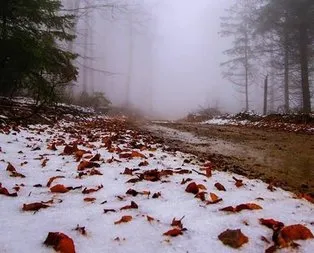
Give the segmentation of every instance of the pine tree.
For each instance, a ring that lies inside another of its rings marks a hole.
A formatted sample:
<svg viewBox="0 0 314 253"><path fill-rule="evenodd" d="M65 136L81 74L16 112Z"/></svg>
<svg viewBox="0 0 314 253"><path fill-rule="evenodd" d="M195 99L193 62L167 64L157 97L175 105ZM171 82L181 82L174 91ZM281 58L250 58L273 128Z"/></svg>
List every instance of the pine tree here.
<svg viewBox="0 0 314 253"><path fill-rule="evenodd" d="M75 36L70 34L69 32L73 25L73 21L74 17L60 11L62 7L60 0L1 0L0 9L0 94L8 96L23 91L39 100L46 101L55 98L57 92L72 80L76 78L77 72L76 67L72 65L72 60L76 58L76 55L66 50L65 42L73 40Z"/></svg>

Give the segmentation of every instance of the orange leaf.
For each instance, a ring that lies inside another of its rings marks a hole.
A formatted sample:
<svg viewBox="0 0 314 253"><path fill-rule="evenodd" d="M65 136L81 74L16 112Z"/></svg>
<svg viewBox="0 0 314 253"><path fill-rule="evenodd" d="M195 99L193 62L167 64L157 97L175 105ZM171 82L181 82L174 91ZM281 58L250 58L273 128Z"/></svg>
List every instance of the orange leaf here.
<svg viewBox="0 0 314 253"><path fill-rule="evenodd" d="M237 211L235 212L239 212L243 210L255 210L262 209L262 207L254 203L248 203L246 204L241 204L237 206L236 206L235 210Z"/></svg>
<svg viewBox="0 0 314 253"><path fill-rule="evenodd" d="M99 167L101 166L97 163L85 160L83 160L83 162L82 160L78 166L78 170L81 171L86 169L88 168Z"/></svg>
<svg viewBox="0 0 314 253"><path fill-rule="evenodd" d="M223 243L231 247L235 248L239 248L244 244L248 242L248 237L243 234L240 229L234 230L227 229L227 230L221 233L218 237Z"/></svg>
<svg viewBox="0 0 314 253"><path fill-rule="evenodd" d="M69 191L69 189L63 185L62 184L58 184L50 188L50 191L54 193L65 193Z"/></svg>
<svg viewBox="0 0 314 253"><path fill-rule="evenodd" d="M183 216L180 220L176 220L174 217L171 224L171 226L175 226L181 228L182 230L183 226L182 221L183 220L185 216Z"/></svg>
<svg viewBox="0 0 314 253"><path fill-rule="evenodd" d="M223 200L216 195L217 194L211 193L210 194L211 201L207 201L206 204L215 204Z"/></svg>
<svg viewBox="0 0 314 253"><path fill-rule="evenodd" d="M49 232L49 233L44 243L44 244L48 246L52 246L55 250L61 253L76 253L74 243L72 239L66 235L62 233L56 232Z"/></svg>
<svg viewBox="0 0 314 253"><path fill-rule="evenodd" d="M199 189L196 183L195 182L191 182L186 188L185 191L189 193L197 194L199 191Z"/></svg>
<svg viewBox="0 0 314 253"><path fill-rule="evenodd" d="M237 182L235 184L237 188L238 186L238 188L242 186L243 186L243 180L238 179L235 177L232 178Z"/></svg>
<svg viewBox="0 0 314 253"><path fill-rule="evenodd" d="M284 224L281 222L277 221L273 219L265 219L261 218L260 220L259 218L260 223L265 226L274 230L278 230L280 228L284 227Z"/></svg>
<svg viewBox="0 0 314 253"><path fill-rule="evenodd" d="M118 221L114 222L114 224L126 223L131 221L132 220L132 216L122 216L122 218Z"/></svg>
<svg viewBox="0 0 314 253"><path fill-rule="evenodd" d="M147 157L141 153L137 151L132 151L131 156L133 158L142 158L147 159Z"/></svg>
<svg viewBox="0 0 314 253"><path fill-rule="evenodd" d="M64 178L64 176L53 176L55 177L51 177L48 181L46 186L49 187L51 186L52 182L56 179L60 178Z"/></svg>
<svg viewBox="0 0 314 253"><path fill-rule="evenodd" d="M207 189L203 184L199 184L197 185L200 190L207 190Z"/></svg>
<svg viewBox="0 0 314 253"><path fill-rule="evenodd" d="M314 236L310 230L306 227L300 224L294 224L296 225L292 225L284 227L282 229L280 232L279 237L281 237L284 241L288 242L296 240L304 240L314 238Z"/></svg>
<svg viewBox="0 0 314 253"><path fill-rule="evenodd" d="M173 228L175 229L172 229L164 233L163 235L168 236L177 237L175 236L181 235L183 234L182 229L177 228Z"/></svg>

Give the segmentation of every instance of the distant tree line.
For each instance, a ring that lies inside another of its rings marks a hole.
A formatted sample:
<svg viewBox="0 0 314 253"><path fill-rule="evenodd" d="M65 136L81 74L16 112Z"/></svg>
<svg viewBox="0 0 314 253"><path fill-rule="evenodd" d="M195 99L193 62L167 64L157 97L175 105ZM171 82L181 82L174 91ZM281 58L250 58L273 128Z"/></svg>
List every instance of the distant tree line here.
<svg viewBox="0 0 314 253"><path fill-rule="evenodd" d="M0 0L0 95L5 96L13 96L19 94L27 95L32 97L38 101L48 102L48 100L55 99L58 93L68 84L78 76L77 68L72 64L77 55L67 50L67 43L75 39L75 35L71 34L70 32L74 24L74 16L61 11L62 5L60 0Z"/></svg>
<svg viewBox="0 0 314 253"><path fill-rule="evenodd" d="M303 113L310 113L312 108L311 101L313 98L313 92L314 80L313 76L314 66L314 0L237 0L235 4L227 11L227 16L222 18L221 27L221 35L232 38L233 42L232 47L224 52L229 59L222 63L224 77L233 83L239 92L243 93L245 98L245 109L250 110L249 98L250 94L249 90L251 85L261 84L262 74L271 78L272 85L280 84L270 89L270 99L274 99L275 95L279 96L284 112L289 113L293 107L298 107Z"/></svg>

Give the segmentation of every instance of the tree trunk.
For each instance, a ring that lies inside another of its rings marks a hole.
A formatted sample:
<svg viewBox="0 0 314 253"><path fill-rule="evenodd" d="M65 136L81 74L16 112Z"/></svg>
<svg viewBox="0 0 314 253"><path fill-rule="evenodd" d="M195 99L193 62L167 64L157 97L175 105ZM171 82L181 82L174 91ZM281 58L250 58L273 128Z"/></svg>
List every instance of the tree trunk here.
<svg viewBox="0 0 314 253"><path fill-rule="evenodd" d="M309 81L309 72L308 45L308 39L309 41L308 34L308 29L306 24L302 22L301 21L299 32L300 30L300 39L299 43L300 49L300 57L301 75L302 85L303 105L303 112L306 113L310 113L311 111L311 99Z"/></svg>
<svg viewBox="0 0 314 253"><path fill-rule="evenodd" d="M264 107L263 114L266 115L267 115L267 110L268 94L268 74L265 78L264 85Z"/></svg>
<svg viewBox="0 0 314 253"><path fill-rule="evenodd" d="M248 70L249 66L248 61L248 36L246 32L245 34L245 94L246 104L245 111L248 111L249 109L248 86L249 85L248 82Z"/></svg>
<svg viewBox="0 0 314 253"><path fill-rule="evenodd" d="M288 37L286 32L285 36L284 47L284 103L285 113L289 113L290 109L289 100L289 52Z"/></svg>

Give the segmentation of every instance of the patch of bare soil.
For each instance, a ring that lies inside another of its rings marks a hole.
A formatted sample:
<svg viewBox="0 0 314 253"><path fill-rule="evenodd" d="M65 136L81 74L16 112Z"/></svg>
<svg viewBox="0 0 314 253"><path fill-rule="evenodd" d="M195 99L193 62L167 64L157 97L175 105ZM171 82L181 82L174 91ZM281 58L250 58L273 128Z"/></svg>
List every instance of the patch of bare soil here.
<svg viewBox="0 0 314 253"><path fill-rule="evenodd" d="M189 153L196 155L201 159L210 160L214 163L217 169L234 172L252 178L256 178L295 192L301 192L314 193L314 135L261 129L254 129L245 127L225 126L205 125L186 123L160 123L157 125L149 125L145 128L153 135L161 137L162 141L172 150L176 150Z"/></svg>

